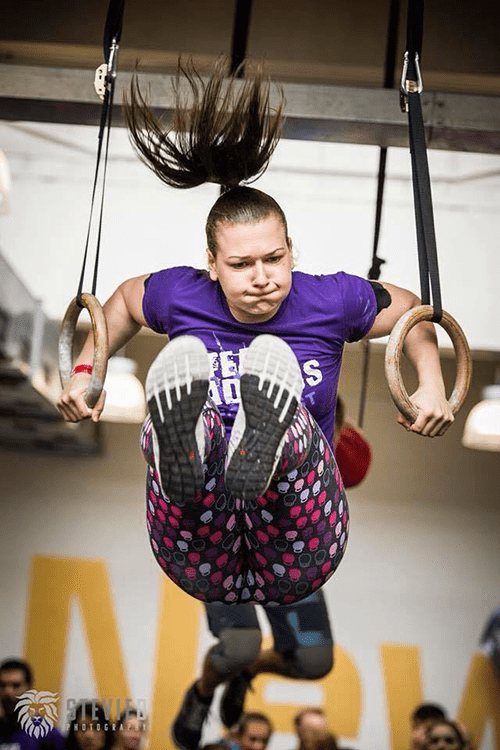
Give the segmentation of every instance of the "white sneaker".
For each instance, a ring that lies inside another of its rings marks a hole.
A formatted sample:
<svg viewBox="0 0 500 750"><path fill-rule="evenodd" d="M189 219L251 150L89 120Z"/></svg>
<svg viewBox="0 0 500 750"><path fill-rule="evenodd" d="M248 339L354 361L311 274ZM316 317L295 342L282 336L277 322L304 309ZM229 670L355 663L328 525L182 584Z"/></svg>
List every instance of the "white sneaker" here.
<svg viewBox="0 0 500 750"><path fill-rule="evenodd" d="M195 497L204 487L202 462L204 458L204 434L202 416L203 407L207 398L210 374L210 364L206 349L202 341L194 336L181 336L170 341L152 363L147 376L145 389L153 427L153 451L163 493L168 497L181 501Z"/></svg>
<svg viewBox="0 0 500 750"><path fill-rule="evenodd" d="M300 366L291 347L280 338L266 334L256 337L248 348L240 382L241 402L232 431L228 451L228 464L226 472L226 485L229 491L242 500L254 499L266 491L279 462L287 431L293 420L303 388L303 383Z"/></svg>

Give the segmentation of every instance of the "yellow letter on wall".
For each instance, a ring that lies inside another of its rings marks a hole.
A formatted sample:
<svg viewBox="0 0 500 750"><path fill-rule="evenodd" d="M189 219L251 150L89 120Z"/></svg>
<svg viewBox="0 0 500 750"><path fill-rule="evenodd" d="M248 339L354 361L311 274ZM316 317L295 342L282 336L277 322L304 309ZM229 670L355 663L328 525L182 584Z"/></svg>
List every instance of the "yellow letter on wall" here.
<svg viewBox="0 0 500 750"><path fill-rule="evenodd" d="M421 672L420 665L420 647L409 645L381 644L380 648L386 692L386 700L388 708L391 740L391 750L406 750L410 744L410 715L414 708L422 702Z"/></svg>
<svg viewBox="0 0 500 750"><path fill-rule="evenodd" d="M107 569L105 561L73 558L33 556L25 641L25 658L33 666L37 689L61 692L72 598L78 597L89 648L98 696L110 696L124 700L129 694Z"/></svg>
<svg viewBox="0 0 500 750"><path fill-rule="evenodd" d="M157 642L157 651L155 660L156 674L154 684L149 748L173 747L170 737L170 728L182 702L186 690L194 680L198 647L199 622L202 611L202 604L185 593L162 574L161 581L160 609Z"/></svg>
<svg viewBox="0 0 500 750"><path fill-rule="evenodd" d="M475 654L472 661L457 718L467 727L472 734L476 747L480 743L487 719L492 720L494 729L495 745L496 750L500 749L500 682L489 659L484 654Z"/></svg>

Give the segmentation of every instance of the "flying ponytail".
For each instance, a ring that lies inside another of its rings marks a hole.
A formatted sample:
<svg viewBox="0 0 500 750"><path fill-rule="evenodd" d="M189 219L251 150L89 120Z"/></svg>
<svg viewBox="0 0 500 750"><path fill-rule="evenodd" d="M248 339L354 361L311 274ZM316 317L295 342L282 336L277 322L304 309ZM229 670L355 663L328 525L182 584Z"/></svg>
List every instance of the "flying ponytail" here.
<svg viewBox="0 0 500 750"><path fill-rule="evenodd" d="M209 182L217 183L227 189L256 180L266 169L280 137L284 119L284 101L282 91L276 112L272 110L270 102L270 84L260 68L251 78L239 80L235 73L226 80L226 62L220 59L211 77L206 81L197 73L191 60L184 65L180 59L174 85L175 111L172 126L168 127L152 110L145 95L140 90L137 74L133 76L129 94L125 97L124 110L131 141L140 158L163 182L173 187L187 189ZM182 85L184 79L189 85L190 98L183 95Z"/></svg>

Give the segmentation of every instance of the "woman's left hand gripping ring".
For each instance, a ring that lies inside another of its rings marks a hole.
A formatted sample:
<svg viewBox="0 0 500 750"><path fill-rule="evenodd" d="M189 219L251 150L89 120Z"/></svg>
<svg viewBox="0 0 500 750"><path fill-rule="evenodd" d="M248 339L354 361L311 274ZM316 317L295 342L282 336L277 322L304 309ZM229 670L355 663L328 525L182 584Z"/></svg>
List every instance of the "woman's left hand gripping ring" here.
<svg viewBox="0 0 500 750"><path fill-rule="evenodd" d="M81 293L81 302L89 313L92 325L94 341L94 352L91 379L85 395L85 401L89 408L93 408L98 400L103 388L106 375L108 356L108 338L106 321L102 307L94 295L87 293ZM73 365L73 344L76 324L82 309L75 297L69 305L63 320L59 340L59 370L63 388L68 383L71 377Z"/></svg>
<svg viewBox="0 0 500 750"><path fill-rule="evenodd" d="M417 419L418 411L411 401L404 385L401 374L401 357L404 341L410 330L419 322L432 320L434 309L429 305L422 305L413 308L403 315L393 328L386 348L385 365L386 376L392 398L399 411L412 423ZM472 367L469 347L463 331L455 319L444 310L439 325L443 327L450 337L454 347L457 361L457 370L455 386L448 402L453 414L457 414L465 399L469 388Z"/></svg>

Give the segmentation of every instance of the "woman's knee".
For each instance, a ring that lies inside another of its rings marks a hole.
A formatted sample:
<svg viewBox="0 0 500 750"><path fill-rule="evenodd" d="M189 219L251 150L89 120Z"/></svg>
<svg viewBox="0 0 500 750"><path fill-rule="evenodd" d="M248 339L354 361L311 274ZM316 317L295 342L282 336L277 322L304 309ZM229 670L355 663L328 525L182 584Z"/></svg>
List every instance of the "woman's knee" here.
<svg viewBox="0 0 500 750"><path fill-rule="evenodd" d="M217 671L221 674L225 675L241 671L255 661L260 651L261 639L261 632L259 628L225 628L220 634L218 643L210 650L210 660Z"/></svg>
<svg viewBox="0 0 500 750"><path fill-rule="evenodd" d="M299 647L285 656L285 661L289 672L289 676L294 678L311 680L323 678L330 672L334 664L334 650L333 645Z"/></svg>

